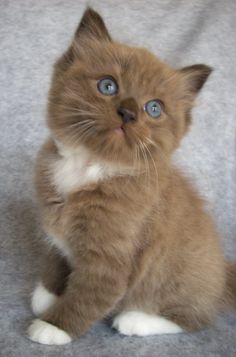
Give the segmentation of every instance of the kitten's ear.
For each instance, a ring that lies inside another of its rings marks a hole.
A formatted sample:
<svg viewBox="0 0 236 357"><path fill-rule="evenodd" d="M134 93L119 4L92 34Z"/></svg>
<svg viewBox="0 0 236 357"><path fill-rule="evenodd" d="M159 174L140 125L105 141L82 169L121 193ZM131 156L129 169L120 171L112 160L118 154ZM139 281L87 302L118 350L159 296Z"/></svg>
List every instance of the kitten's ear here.
<svg viewBox="0 0 236 357"><path fill-rule="evenodd" d="M97 12L90 8L87 8L83 15L78 27L75 33L74 39L76 42L81 40L80 39L86 40L86 38L89 39L87 40L92 39L104 41L111 41L111 38L108 31L102 18Z"/></svg>
<svg viewBox="0 0 236 357"><path fill-rule="evenodd" d="M206 65L202 64L198 64L186 67L185 67L180 70L180 72L183 76L184 86L185 84L185 89L187 93L195 97L199 91L200 91L213 69L210 67Z"/></svg>
<svg viewBox="0 0 236 357"><path fill-rule="evenodd" d="M56 69L55 75L65 72L74 62L80 55L81 50L89 44L93 43L94 40L99 41L111 41L111 38L101 16L91 8L87 8L83 15L78 27L75 33L72 43L67 50L62 56L55 64L55 71Z"/></svg>

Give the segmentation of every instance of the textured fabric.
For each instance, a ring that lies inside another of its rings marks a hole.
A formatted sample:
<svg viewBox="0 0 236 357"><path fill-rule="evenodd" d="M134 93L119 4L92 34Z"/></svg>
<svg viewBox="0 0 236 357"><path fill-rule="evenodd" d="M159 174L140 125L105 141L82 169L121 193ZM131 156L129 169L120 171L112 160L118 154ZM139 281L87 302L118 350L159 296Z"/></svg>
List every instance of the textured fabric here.
<svg viewBox="0 0 236 357"><path fill-rule="evenodd" d="M83 337L64 347L43 346L27 340L25 330L33 317L29 307L30 293L36 281L42 253L42 234L37 218L37 207L34 193L32 175L35 155L47 132L44 125L47 94L52 65L57 56L66 48L85 6L85 0L24 0L0 0L0 139L0 191L1 272L0 291L0 355L21 357L54 356L104 357L133 356L236 356L236 314L220 317L212 328L197 333L139 338L121 336L101 322ZM175 159L196 184L203 196L207 197L209 209L215 217L222 236L222 242L227 256L236 259L236 175L235 148L236 116L236 0L190 0L100 1L89 1L104 17L113 37L134 45L148 47L169 63L177 67L198 63L206 63L215 69L199 98L194 114L194 123Z"/></svg>

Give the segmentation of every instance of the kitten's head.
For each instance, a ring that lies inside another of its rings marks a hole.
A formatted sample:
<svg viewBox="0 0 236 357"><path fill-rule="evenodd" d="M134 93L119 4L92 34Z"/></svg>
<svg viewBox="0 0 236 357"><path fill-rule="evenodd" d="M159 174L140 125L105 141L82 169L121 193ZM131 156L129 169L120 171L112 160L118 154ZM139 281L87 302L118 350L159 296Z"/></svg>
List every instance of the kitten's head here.
<svg viewBox="0 0 236 357"><path fill-rule="evenodd" d="M49 112L48 123L56 140L67 147L74 148L83 145L101 158L128 164L134 163L137 158L142 161L161 154L168 156L176 148L187 129L191 120L190 112L195 98L211 71L208 66L200 64L177 70L162 62L155 56L147 50L142 48L132 48L113 41L110 36L101 17L91 9L87 9L82 18L71 45L67 51L56 64L49 100Z"/></svg>

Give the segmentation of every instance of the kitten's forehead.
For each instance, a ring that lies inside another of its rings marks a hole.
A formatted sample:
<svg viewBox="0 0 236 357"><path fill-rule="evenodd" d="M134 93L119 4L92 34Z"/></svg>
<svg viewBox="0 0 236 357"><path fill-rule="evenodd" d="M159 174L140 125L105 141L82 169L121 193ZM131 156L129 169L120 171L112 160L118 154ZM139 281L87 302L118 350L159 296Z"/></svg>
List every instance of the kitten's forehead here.
<svg viewBox="0 0 236 357"><path fill-rule="evenodd" d="M104 75L113 75L122 79L122 82L130 87L135 87L140 91L149 92L153 92L159 85L167 80L175 72L169 66L163 63L154 55L146 49L142 48L134 48L121 44L112 42L108 43L103 43L95 43L89 47L84 55L84 60L89 71L100 73Z"/></svg>

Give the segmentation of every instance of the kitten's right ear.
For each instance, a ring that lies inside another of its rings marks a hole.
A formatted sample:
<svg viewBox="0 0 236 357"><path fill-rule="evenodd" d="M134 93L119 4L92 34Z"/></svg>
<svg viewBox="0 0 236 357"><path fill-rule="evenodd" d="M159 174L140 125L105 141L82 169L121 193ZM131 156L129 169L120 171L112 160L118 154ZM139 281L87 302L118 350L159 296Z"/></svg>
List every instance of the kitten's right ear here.
<svg viewBox="0 0 236 357"><path fill-rule="evenodd" d="M55 67L59 72L63 72L67 70L74 61L75 59L79 57L80 51L84 46L92 41L111 41L111 38L103 20L101 16L97 12L90 8L87 8L83 15L81 20L75 33L72 43L68 49L64 54L57 62Z"/></svg>
<svg viewBox="0 0 236 357"><path fill-rule="evenodd" d="M79 25L75 33L74 41L80 41L80 39L91 39L105 41L111 41L111 38L108 31L102 18L97 12L90 8L87 8L83 15Z"/></svg>

